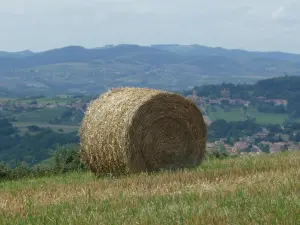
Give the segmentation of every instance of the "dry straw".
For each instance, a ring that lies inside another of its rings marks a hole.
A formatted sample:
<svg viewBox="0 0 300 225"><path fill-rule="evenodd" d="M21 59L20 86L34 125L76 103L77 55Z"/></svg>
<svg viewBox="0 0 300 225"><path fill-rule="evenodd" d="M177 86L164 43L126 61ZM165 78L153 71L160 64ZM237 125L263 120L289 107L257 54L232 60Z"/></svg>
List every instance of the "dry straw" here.
<svg viewBox="0 0 300 225"><path fill-rule="evenodd" d="M164 169L171 169L193 167L200 164L204 156L206 144L206 126L202 114L195 104L180 95L163 91L144 88L120 88L111 90L103 94L88 106L80 131L82 158L92 172L98 175L111 174L119 174L139 172L149 172Z"/></svg>

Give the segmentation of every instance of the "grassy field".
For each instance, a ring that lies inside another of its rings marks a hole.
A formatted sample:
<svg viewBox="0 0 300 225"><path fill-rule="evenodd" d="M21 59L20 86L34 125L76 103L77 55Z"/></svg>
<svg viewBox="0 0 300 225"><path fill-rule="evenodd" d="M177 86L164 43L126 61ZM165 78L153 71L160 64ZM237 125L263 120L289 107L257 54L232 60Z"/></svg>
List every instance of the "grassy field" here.
<svg viewBox="0 0 300 225"><path fill-rule="evenodd" d="M56 117L61 115L66 109L67 108L59 107L57 108L48 108L35 111L31 112L23 113L16 116L16 119L20 122L25 122L44 123L48 123L48 121Z"/></svg>
<svg viewBox="0 0 300 225"><path fill-rule="evenodd" d="M55 131L59 131L61 128L65 133L77 131L79 128L79 126L71 126L56 124L41 123L37 122L32 123L28 122L12 122L13 126L19 128L21 131L26 132L27 130L27 126L35 125L40 127L43 128L50 128L54 130Z"/></svg>
<svg viewBox="0 0 300 225"><path fill-rule="evenodd" d="M249 107L247 111L250 116L256 118L256 122L260 124L281 124L288 118L287 114L266 113L264 113L258 112L256 109ZM221 108L217 106L215 106L216 110L216 112L214 112L210 109L208 112L208 116L214 121L215 120L223 119L227 121L240 121L244 120L244 114L242 109L240 108L231 108L231 112L226 112Z"/></svg>
<svg viewBox="0 0 300 225"><path fill-rule="evenodd" d="M216 112L214 112L211 110L211 106L208 112L208 116L214 121L215 120L223 119L227 121L240 121L244 120L243 112L242 112L240 108L231 108L231 111L229 112L223 112L225 111L221 108L217 106L215 106L216 110Z"/></svg>
<svg viewBox="0 0 300 225"><path fill-rule="evenodd" d="M73 99L73 101L75 100L70 97L70 98L59 97L60 96L56 97L51 97L39 98L29 99L23 98L25 99L9 98L0 98L0 103L4 103L8 101L9 100L14 103L17 104L28 104L35 100L40 104L49 104L47 103L53 104L57 103L61 104L61 103L65 104L70 103Z"/></svg>
<svg viewBox="0 0 300 225"><path fill-rule="evenodd" d="M164 172L150 175L142 174L116 178L95 178L91 173L73 173L62 176L6 182L0 183L0 224L138 224L277 224L297 224L300 220L300 152L291 152L270 155L256 156L222 160L207 160L197 169L174 172Z"/></svg>
<svg viewBox="0 0 300 225"><path fill-rule="evenodd" d="M286 119L288 119L288 115L286 114L267 113L262 113L257 111L256 109L251 108L249 109L248 110L248 114L251 116L256 118L256 122L260 124L283 124Z"/></svg>
<svg viewBox="0 0 300 225"><path fill-rule="evenodd" d="M44 128L47 127L57 131L61 129L65 132L72 132L78 130L78 126L72 126L57 124L49 124L49 120L61 115L66 109L61 107L59 108L55 108L43 109L36 111L25 113L21 113L23 114L16 115L16 120L17 118L18 122L12 122L13 126L14 126L20 129L21 133L24 133L28 131L27 126L34 125Z"/></svg>
<svg viewBox="0 0 300 225"><path fill-rule="evenodd" d="M69 102L70 100L67 98L62 98L56 97L54 98L43 98L37 99L38 102L42 104L44 104L51 103L49 104L58 103L65 103L65 104Z"/></svg>

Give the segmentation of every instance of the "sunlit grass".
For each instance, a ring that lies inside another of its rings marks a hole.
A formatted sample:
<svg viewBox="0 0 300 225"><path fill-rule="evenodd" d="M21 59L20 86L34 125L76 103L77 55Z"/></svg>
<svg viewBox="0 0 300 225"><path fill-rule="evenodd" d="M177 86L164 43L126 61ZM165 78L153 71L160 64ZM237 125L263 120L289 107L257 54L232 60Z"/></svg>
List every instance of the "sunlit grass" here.
<svg viewBox="0 0 300 225"><path fill-rule="evenodd" d="M163 172L156 174L142 174L116 178L95 178L91 173L73 173L66 175L35 179L28 179L0 183L0 224L296 224L300 219L300 152L286 153L221 160L214 160L206 161L197 169L174 172Z"/></svg>

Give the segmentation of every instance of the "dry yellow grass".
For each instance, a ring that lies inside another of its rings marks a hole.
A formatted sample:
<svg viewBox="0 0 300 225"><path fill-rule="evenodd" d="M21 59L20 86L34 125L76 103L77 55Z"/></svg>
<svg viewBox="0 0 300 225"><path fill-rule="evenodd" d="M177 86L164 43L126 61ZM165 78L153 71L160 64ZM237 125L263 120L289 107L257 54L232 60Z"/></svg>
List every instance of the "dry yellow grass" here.
<svg viewBox="0 0 300 225"><path fill-rule="evenodd" d="M143 174L117 178L109 178L97 179L90 174L71 174L66 176L0 183L0 224L22 224L22 220L32 224L297 224L300 218L300 152L274 155L234 159L205 161L200 168L178 172L164 172L152 175Z"/></svg>
<svg viewBox="0 0 300 225"><path fill-rule="evenodd" d="M194 103L177 94L145 88L119 88L107 92L103 94L89 105L82 123L80 132L83 160L94 173L98 175L110 173L116 174L146 171L150 172L165 169L173 169L198 166L204 157L206 141L206 126L202 115L200 111Z"/></svg>

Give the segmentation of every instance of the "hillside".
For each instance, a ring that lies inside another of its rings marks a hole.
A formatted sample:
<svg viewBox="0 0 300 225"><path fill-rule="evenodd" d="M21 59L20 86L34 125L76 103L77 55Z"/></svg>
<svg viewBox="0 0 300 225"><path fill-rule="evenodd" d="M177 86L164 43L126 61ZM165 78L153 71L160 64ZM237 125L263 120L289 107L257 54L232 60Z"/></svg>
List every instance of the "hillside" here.
<svg viewBox="0 0 300 225"><path fill-rule="evenodd" d="M187 97L193 94L193 89L198 90L196 103L203 113L209 128L208 142L212 144L211 149L220 149L220 143L213 142L222 140L228 152L234 151L235 144L247 137L247 147L239 150L245 152L252 151L250 147L260 145L267 142L271 152L280 145L285 144L288 149L299 149L298 144L300 140L300 104L299 100L300 94L300 77L286 76L258 81L254 84L235 85L230 83L225 83L217 85L203 85L180 93ZM76 95L72 96L64 95L51 98L43 96L33 96L16 99L8 98L0 98L0 124L1 118L7 118L3 121L0 131L0 160L13 165L18 161L25 161L30 165L38 163L51 155L56 144L64 145L70 143L78 144L79 140L77 134L78 129L81 123L87 103L99 96ZM224 88L228 89L230 93L229 99L222 98L221 93ZM260 150L269 151L259 147Z"/></svg>
<svg viewBox="0 0 300 225"><path fill-rule="evenodd" d="M300 175L299 166L300 152L288 152L278 154L219 160L213 159L207 160L198 168L189 170L173 172L162 172L154 174L142 174L116 178L103 177L98 179L90 173L76 173L33 179L27 179L0 183L0 224L7 224L143 224L296 224L300 220L299 205L300 197L299 193Z"/></svg>
<svg viewBox="0 0 300 225"><path fill-rule="evenodd" d="M165 50L177 53L182 55L197 56L221 56L238 59L263 58L282 60L287 60L296 61L300 60L300 55L296 54L280 52L267 52L249 51L238 49L227 49L220 47L215 47L215 48L199 45L179 45L175 44L173 45L152 45L151 47L158 49Z"/></svg>
<svg viewBox="0 0 300 225"><path fill-rule="evenodd" d="M27 51L20 53L0 53L0 95L7 96L9 92L20 96L24 95L43 94L48 95L66 93L87 93L92 94L101 92L111 87L122 86L144 86L172 90L185 89L195 85L219 83L226 81L234 83L253 83L259 79L282 75L286 72L290 75L300 75L300 55L276 52L251 52L240 50L231 50L194 45L189 46L173 45L157 45L148 47L133 45L119 45L108 47L89 49L79 46L72 46L35 53Z"/></svg>
<svg viewBox="0 0 300 225"><path fill-rule="evenodd" d="M196 90L198 95L203 97L222 98L221 94L222 90L227 89L229 92L229 99L239 99L249 101L253 106L260 107L267 108L271 108L268 106L274 106L274 104L268 103L267 100L274 100L278 99L288 101L286 110L290 116L295 117L300 117L300 100L299 102L300 94L300 76L284 76L275 78L259 80L252 85L248 84L240 84L236 85L231 83L225 83L212 85L208 85L196 86L192 89L180 92L185 96L192 95L194 90ZM266 100L258 100L258 98L262 98ZM274 111L273 109L268 111Z"/></svg>
<svg viewBox="0 0 300 225"><path fill-rule="evenodd" d="M17 52L10 52L0 51L0 59L1 57L4 58L14 58L25 57L34 55L35 53L31 51L27 50L23 51Z"/></svg>

